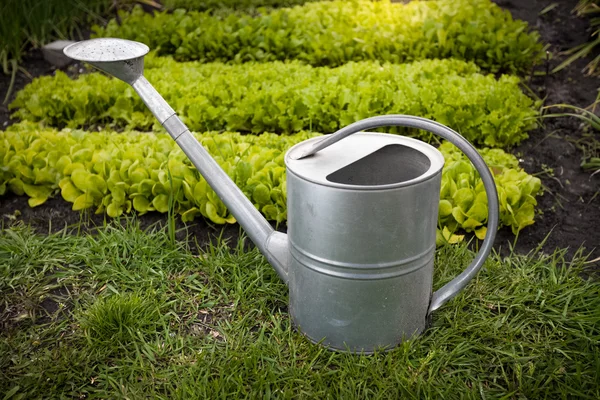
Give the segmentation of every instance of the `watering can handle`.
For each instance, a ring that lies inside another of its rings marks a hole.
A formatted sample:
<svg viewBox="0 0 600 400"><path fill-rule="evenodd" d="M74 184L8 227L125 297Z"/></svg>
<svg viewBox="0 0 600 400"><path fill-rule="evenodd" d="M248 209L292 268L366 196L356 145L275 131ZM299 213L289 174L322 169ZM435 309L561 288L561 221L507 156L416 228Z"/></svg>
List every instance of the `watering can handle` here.
<svg viewBox="0 0 600 400"><path fill-rule="evenodd" d="M310 156L344 138L352 134L363 131L382 127L399 126L421 129L435 134L449 141L458 147L470 160L478 171L484 184L488 201L488 220L487 231L482 245L477 255L468 267L459 275L434 293L429 306L428 314L437 309L453 297L466 286L469 281L474 277L482 266L491 251L498 227L499 210L498 205L498 197L495 183L486 163L470 142L451 129L437 122L423 118L405 115L384 115L361 120L345 127L319 141L311 148L295 158L299 159Z"/></svg>

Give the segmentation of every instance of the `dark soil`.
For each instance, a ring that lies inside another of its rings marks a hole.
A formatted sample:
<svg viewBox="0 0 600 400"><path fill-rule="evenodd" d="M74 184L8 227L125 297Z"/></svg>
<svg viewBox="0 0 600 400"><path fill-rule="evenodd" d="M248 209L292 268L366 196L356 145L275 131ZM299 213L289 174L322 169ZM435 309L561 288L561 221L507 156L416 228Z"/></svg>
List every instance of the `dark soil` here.
<svg viewBox="0 0 600 400"><path fill-rule="evenodd" d="M547 192L538 199L540 214L533 225L520 232L515 248L517 252L526 253L541 245L543 251L550 253L556 248L568 248L571 254L584 245L592 260L600 257L600 173L593 176L580 168L583 152L578 145L583 140L600 140L600 134L593 131L589 132L577 118L564 117L544 120L544 125L530 133L530 138L512 152L522 160L522 165L528 173L538 174ZM551 70L565 58L559 53L587 41L590 34L588 21L577 17L572 12L578 0L565 0L558 2L550 0L494 0L497 4L511 12L515 18L526 20L532 28L540 32L543 41L548 44L549 59L546 64L537 66L527 81L527 86L548 105L564 103L586 108L596 100L599 79L585 76L581 71L589 59L576 62L558 73L543 76L538 73ZM21 220L41 232L55 231L66 226L75 225L83 220L90 227L105 224L104 216L81 214L71 210L71 205L58 198L52 199L43 205L32 209L27 205L27 198L10 194L0 197L0 217L5 226ZM179 222L178 227L186 229L177 234L181 239L189 232L201 247L218 236L236 241L241 231L237 225L224 227L211 225L199 219L192 224L185 226ZM55 69L45 62L38 50L32 50L25 58L23 66L29 74L18 72L15 87L16 92L35 77L54 73ZM515 240L509 229L504 228L498 234L496 246L505 252ZM143 227L156 223L164 224L166 219L164 214L152 213L139 217ZM0 126L5 127L14 122L10 119L7 107L3 105L0 109ZM4 99L10 78L0 74L0 93ZM558 3L556 7L540 16L540 12L553 3ZM67 73L74 74L79 73L79 66L71 66Z"/></svg>
<svg viewBox="0 0 600 400"><path fill-rule="evenodd" d="M542 249L546 252L551 252L556 248L569 248L571 255L583 245L590 254L590 260L600 257L600 176L581 170L582 152L577 145L578 141L594 139L600 141L600 134L596 131L588 131L579 119L570 117L544 119L544 126L530 133L530 138L512 151L522 160L521 164L528 173L537 173L547 191L538 200L538 207L543 213L536 218L535 224L522 230L516 243L516 251L527 252L544 242ZM548 64L537 66L536 71L551 70L565 59L559 53L589 40L589 21L575 16L572 12L578 0L564 0L559 2L535 0L494 0L497 4L509 10L515 18L527 21L531 28L538 31L552 56ZM586 76L581 72L590 59L577 61L559 72L545 76L533 76L528 85L548 105L565 103L584 108L595 102L600 79ZM502 245L515 240L510 231L505 229L499 232L496 244ZM557 7L542 15L539 13L553 3L558 3ZM553 113L565 110L553 109Z"/></svg>

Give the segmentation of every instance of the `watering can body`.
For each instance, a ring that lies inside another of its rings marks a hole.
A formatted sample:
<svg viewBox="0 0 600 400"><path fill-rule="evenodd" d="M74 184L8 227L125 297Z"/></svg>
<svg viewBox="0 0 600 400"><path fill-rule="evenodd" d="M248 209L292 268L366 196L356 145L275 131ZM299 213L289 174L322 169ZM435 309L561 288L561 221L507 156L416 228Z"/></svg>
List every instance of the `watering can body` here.
<svg viewBox="0 0 600 400"><path fill-rule="evenodd" d="M389 348L424 330L432 292L433 265L441 175L444 159L436 149L422 142L396 135L373 133L358 133L323 150L312 157L296 160L293 156L321 138L315 138L299 144L290 150L285 158L287 170L288 216L290 313L295 325L308 338L332 349L368 353L380 348Z"/></svg>
<svg viewBox="0 0 600 400"><path fill-rule="evenodd" d="M63 52L71 58L86 62L130 84L217 194L290 289L290 314L298 330L311 340L334 350L371 353L380 348L389 349L425 329L428 315L457 294L476 274L491 251L498 224L498 200L494 180L481 156L462 136L441 124L422 118L403 115L391 115L368 118L345 127L331 135L310 139L295 146L286 153L288 214L288 235L275 231L235 184L191 133L175 112L143 76L143 56L150 50L144 44L120 39L103 38L79 42L66 47ZM479 172L488 197L488 229L479 253L462 273L432 294L433 265L439 196L443 157L435 148L416 140L395 135L363 132L372 128L399 126L428 131L452 142L467 155Z"/></svg>

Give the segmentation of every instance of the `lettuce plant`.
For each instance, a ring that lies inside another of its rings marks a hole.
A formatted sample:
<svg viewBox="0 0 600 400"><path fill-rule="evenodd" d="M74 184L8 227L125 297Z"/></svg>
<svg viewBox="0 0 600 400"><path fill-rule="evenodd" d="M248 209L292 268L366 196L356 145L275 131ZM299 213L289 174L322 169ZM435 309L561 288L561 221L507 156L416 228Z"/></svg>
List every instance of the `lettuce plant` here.
<svg viewBox="0 0 600 400"><path fill-rule="evenodd" d="M527 33L527 23L513 20L509 12L503 10L488 0L448 0L412 1L407 4L361 0L339 1L311 2L299 7L278 9L252 15L240 13L214 16L207 12L178 10L151 15L138 8L130 13L121 13L120 18L111 20L106 27L95 27L95 35L101 37L118 37L144 42L152 48L159 48L162 54L173 54L179 61L198 60L203 62L216 61L236 63L254 61L260 62L295 59L316 66L338 66L350 61L377 60L399 63L428 58L455 58L472 61L490 72L517 72L527 70L540 58L542 47L537 33Z"/></svg>
<svg viewBox="0 0 600 400"><path fill-rule="evenodd" d="M170 58L148 57L146 75L193 131L223 130L259 133L264 131L287 133L309 130L329 133L360 119L381 114L411 114L433 119L458 131L470 141L484 146L505 147L519 143L535 125L538 109L537 104L521 92L517 77L483 75L475 64L456 60L426 60L400 65L371 62L350 63L337 68L314 68L297 62L236 65L189 63L179 63ZM10 108L19 108L14 115L23 119L42 122L52 126L77 128L106 123L114 128L146 130L156 127L163 130L134 91L124 83L97 73L83 75L73 81L60 71L55 76L36 79L18 94Z"/></svg>
<svg viewBox="0 0 600 400"><path fill-rule="evenodd" d="M108 131L93 132L65 129L60 131L40 127L31 123L19 123L0 133L0 190L2 194L9 190L17 194L30 196L29 205L33 207L41 204L57 192L77 210L92 208L111 217L135 211L141 214L152 211L168 212L170 202L183 221L190 221L199 215L217 224L234 223L235 219L180 149L168 135L136 132L117 133ZM306 132L283 136L267 133L260 135L244 135L229 132L221 133L210 132L195 135L251 201L270 220L280 222L286 221L286 191L285 168L283 159L285 151L293 145L318 134ZM446 160L443 171L439 213L440 231L449 234L460 229L474 232L480 237L485 234L485 224L487 220L487 199L480 179L473 166L451 145L446 143L439 147ZM502 225L510 226L514 233L533 223L537 196L540 190L540 181L520 169L516 158L499 150L485 149L481 152L493 171L500 198L500 213Z"/></svg>
<svg viewBox="0 0 600 400"><path fill-rule="evenodd" d="M440 224L445 227L451 232L461 228L467 231L474 231L481 240L486 234L485 223L487 219L487 196L479 175L469 161L453 144L445 142L439 148L445 158L445 165L443 170L439 212ZM535 196L539 194L541 189L541 182L539 178L530 175L518 167L518 160L512 155L498 149L492 149L484 148L480 153L490 168L495 180L499 198L500 218L501 225L510 226L514 234L518 233L521 229L534 223L536 201Z"/></svg>

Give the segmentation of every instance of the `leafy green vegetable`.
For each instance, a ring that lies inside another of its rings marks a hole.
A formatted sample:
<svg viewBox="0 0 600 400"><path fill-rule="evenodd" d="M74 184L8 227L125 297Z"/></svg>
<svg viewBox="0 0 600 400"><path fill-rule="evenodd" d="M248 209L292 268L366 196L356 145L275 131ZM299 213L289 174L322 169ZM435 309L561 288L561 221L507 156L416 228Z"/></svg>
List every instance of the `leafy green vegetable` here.
<svg viewBox="0 0 600 400"><path fill-rule="evenodd" d="M503 147L515 144L527 137L527 131L533 128L538 112L537 105L521 91L517 77L503 76L496 80L492 75L482 75L474 64L455 60L427 60L400 65L382 64L375 62L350 63L334 69L310 67L297 62L235 65L188 63L178 63L170 58L148 57L146 75L191 129L196 131L225 130L254 133L267 131L288 133L307 130L329 133L365 117L391 113L417 115L436 120L455 129L472 142L488 146ZM25 120L42 121L51 126L75 128L99 124L143 130L161 127L132 88L120 81L95 73L81 76L74 82L60 71L55 76L36 79L18 94L10 108L20 108L14 115Z"/></svg>
<svg viewBox="0 0 600 400"><path fill-rule="evenodd" d="M439 149L445 157L445 165L443 170L439 219L442 226L447 227L451 232L461 228L467 231L473 231L482 239L485 235L485 228L484 224L487 220L487 197L482 183L476 171L466 158L453 144L445 142ZM528 174L518 166L518 160L513 156L498 149L485 149L479 151L492 172L498 189L501 225L510 226L515 234L525 227L534 223L536 201L535 197L541 191L541 180Z"/></svg>
<svg viewBox="0 0 600 400"><path fill-rule="evenodd" d="M190 221L201 215L218 224L231 223L235 221L218 197L171 138L165 134L130 132L120 134L108 131L87 133L68 129L60 131L40 127L32 123L19 123L0 133L0 185L20 195L28 194L31 207L41 204L53 194L59 192L66 201L73 203L74 211L94 207L98 213L106 212L111 218L135 210L141 213L152 211L168 212L169 196L173 196L174 211L182 216L183 221ZM302 132L291 136L279 136L267 133L258 136L235 133L204 133L196 136L256 207L270 220L281 222L286 220L286 190L284 152L293 145L318 134ZM480 179L473 166L451 144L445 143L439 149L447 159L443 170L439 218L441 231L437 240L460 240L451 234L459 229L473 231L479 236L485 235L485 224L487 220L487 199ZM536 195L540 192L540 181L518 168L516 158L501 151L484 149L481 154L492 167L499 193L501 224L510 226L515 233L534 222ZM36 168L47 180L36 182Z"/></svg>
<svg viewBox="0 0 600 400"><path fill-rule="evenodd" d="M247 14L231 14L224 16L213 16L206 12L177 10L172 13L147 14L139 7L131 13L121 13L119 20L113 18L106 27L95 27L96 36L124 38L144 42L152 48L159 48L162 54L171 54L181 61L191 60L232 62L265 61L296 59L315 66L338 66L350 61L377 60L399 63L428 58L455 58L474 61L480 66L492 72L503 71L517 72L529 69L541 55L542 45L538 42L539 34L527 32L527 24L522 21L514 21L508 11L504 11L488 0L455 0L413 1L406 4L360 0L340 1L308 3L298 7L273 10L256 16Z"/></svg>

